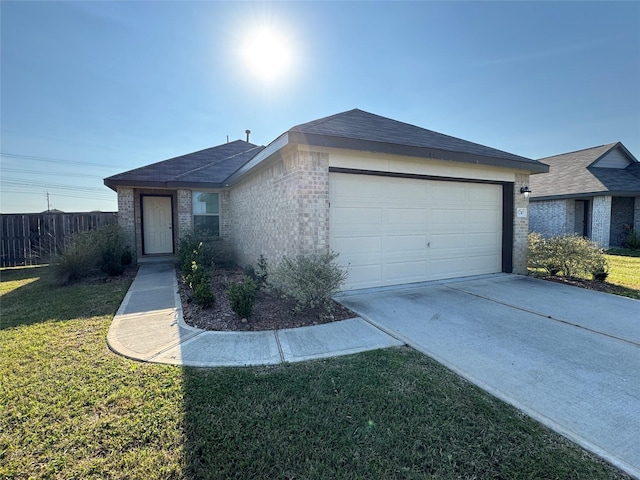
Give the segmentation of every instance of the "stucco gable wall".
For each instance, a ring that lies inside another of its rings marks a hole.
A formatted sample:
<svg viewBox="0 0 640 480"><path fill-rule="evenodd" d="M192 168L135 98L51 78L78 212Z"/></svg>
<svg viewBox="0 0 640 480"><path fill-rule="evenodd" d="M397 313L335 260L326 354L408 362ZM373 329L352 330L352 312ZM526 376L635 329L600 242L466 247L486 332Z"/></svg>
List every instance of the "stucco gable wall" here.
<svg viewBox="0 0 640 480"><path fill-rule="evenodd" d="M301 151L292 148L231 188L229 199L232 213L230 229L232 242L240 263L255 265L260 255L264 256L271 265L275 266L285 256L327 251L329 243L328 194L328 154Z"/></svg>

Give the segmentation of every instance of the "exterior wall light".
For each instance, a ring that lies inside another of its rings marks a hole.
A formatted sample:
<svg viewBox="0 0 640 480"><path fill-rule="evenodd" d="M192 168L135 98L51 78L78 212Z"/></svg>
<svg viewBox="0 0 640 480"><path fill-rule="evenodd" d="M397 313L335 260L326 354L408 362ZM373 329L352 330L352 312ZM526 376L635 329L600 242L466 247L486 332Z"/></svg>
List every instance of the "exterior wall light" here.
<svg viewBox="0 0 640 480"><path fill-rule="evenodd" d="M525 186L520 188L520 193L524 195L525 199L528 199L531 193L531 191L529 187L527 186Z"/></svg>

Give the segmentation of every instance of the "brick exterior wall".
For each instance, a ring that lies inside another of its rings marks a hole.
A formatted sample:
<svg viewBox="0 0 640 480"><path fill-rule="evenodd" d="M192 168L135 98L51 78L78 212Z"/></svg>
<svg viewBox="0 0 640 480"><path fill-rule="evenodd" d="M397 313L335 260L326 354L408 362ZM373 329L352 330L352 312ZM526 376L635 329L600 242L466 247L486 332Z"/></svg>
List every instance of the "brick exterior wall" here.
<svg viewBox="0 0 640 480"><path fill-rule="evenodd" d="M124 230L127 238L127 242L130 247L134 257L133 260L135 263L137 252L135 247L136 243L135 216L134 193L134 188L118 187L117 190L118 212L118 223Z"/></svg>
<svg viewBox="0 0 640 480"><path fill-rule="evenodd" d="M611 225L611 216L612 196L597 196L593 198L592 210L591 239L595 242L602 248L609 248L609 244Z"/></svg>
<svg viewBox="0 0 640 480"><path fill-rule="evenodd" d="M329 247L329 209L328 154L309 152L292 149L282 153L281 157L232 188L229 197L231 212L230 239L235 247L239 262L244 265L256 263L260 255L264 256L270 264L275 265L285 256L292 256L317 252L327 252Z"/></svg>
<svg viewBox="0 0 640 480"><path fill-rule="evenodd" d="M635 201L634 197L613 197L611 207L611 221L609 243L610 246L623 246L627 233L624 227L626 225L634 226L634 219Z"/></svg>
<svg viewBox="0 0 640 480"><path fill-rule="evenodd" d="M539 233L545 237L559 236L573 233L575 220L575 202L572 200L547 200L543 201L530 201L530 223L529 227L530 231Z"/></svg>
<svg viewBox="0 0 640 480"><path fill-rule="evenodd" d="M512 260L513 264L513 273L523 275L527 275L528 238L529 228L530 202L520 192L520 187L528 186L529 182L529 174L516 174L515 177L514 191L513 248ZM529 214L525 217L517 217L516 213L518 208L527 208Z"/></svg>
<svg viewBox="0 0 640 480"><path fill-rule="evenodd" d="M192 191L181 189L177 191L177 206L173 206L177 209L177 231L175 232L176 242L186 234L193 232L192 198Z"/></svg>
<svg viewBox="0 0 640 480"><path fill-rule="evenodd" d="M636 196L635 198L634 205L634 230L640 234L640 196Z"/></svg>

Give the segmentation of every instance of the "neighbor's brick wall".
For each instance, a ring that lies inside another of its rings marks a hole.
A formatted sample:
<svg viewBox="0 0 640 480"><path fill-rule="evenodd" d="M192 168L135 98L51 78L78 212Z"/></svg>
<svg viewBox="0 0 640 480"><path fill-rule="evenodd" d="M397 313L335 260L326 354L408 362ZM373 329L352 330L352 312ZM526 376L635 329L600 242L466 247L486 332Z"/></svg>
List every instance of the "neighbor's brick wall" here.
<svg viewBox="0 0 640 480"><path fill-rule="evenodd" d="M634 205L634 230L640 234L640 196L636 196L635 198Z"/></svg>
<svg viewBox="0 0 640 480"><path fill-rule="evenodd" d="M517 208L525 208L529 209L531 203L520 192L520 188L529 185L529 174L516 174L514 188L514 224L513 253L512 257L513 265L513 273L523 275L527 275L527 259L528 249L527 244L529 229L529 220L530 210L528 217L517 217Z"/></svg>
<svg viewBox="0 0 640 480"><path fill-rule="evenodd" d="M271 265L275 265L285 256L329 251L329 223L328 212L329 198L328 175L328 154L302 151L296 149L285 152L276 161L244 180L230 191L231 223L231 239L241 264L255 264L262 254Z"/></svg>
<svg viewBox="0 0 640 480"><path fill-rule="evenodd" d="M572 200L545 200L543 201L530 201L530 216L529 231L539 233L545 237L549 237L563 235L573 233L575 218L574 210L575 202Z"/></svg>
<svg viewBox="0 0 640 480"><path fill-rule="evenodd" d="M608 248L609 244L611 224L611 216L612 196L597 196L593 198L592 211L591 238L596 243L602 248Z"/></svg>
<svg viewBox="0 0 640 480"><path fill-rule="evenodd" d="M634 220L635 201L634 197L613 197L611 207L611 219L609 243L610 246L622 246L626 238L626 232L623 225L631 225L633 228Z"/></svg>
<svg viewBox="0 0 640 480"><path fill-rule="evenodd" d="M118 211L118 223L124 230L127 238L127 242L130 247L134 256L134 263L135 261L136 250L134 247L136 243L135 216L134 193L133 188L117 187Z"/></svg>

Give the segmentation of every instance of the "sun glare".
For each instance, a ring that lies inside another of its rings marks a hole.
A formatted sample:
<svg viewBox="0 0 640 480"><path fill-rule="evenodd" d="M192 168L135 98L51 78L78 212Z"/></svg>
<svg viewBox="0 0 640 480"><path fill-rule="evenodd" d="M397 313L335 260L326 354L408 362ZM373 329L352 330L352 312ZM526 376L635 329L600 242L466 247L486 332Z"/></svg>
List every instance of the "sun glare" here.
<svg viewBox="0 0 640 480"><path fill-rule="evenodd" d="M247 41L244 50L244 56L248 67L253 74L259 78L268 81L272 81L282 77L286 74L291 61L291 50L284 37L273 30L263 28L251 36Z"/></svg>

